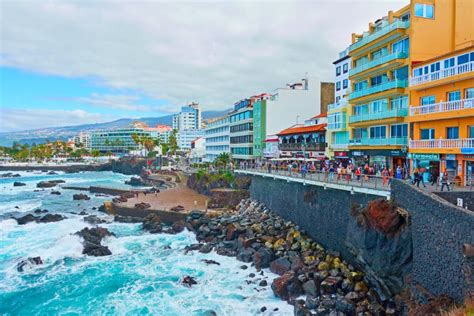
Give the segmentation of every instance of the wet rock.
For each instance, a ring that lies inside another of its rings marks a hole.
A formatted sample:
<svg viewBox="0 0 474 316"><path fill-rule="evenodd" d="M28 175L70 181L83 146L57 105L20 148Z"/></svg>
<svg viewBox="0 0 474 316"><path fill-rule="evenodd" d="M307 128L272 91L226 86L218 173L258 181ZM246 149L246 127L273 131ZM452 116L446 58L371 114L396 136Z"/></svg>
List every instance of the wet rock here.
<svg viewBox="0 0 474 316"><path fill-rule="evenodd" d="M24 272L26 268L30 268L35 265L39 265L43 264L41 257L37 256L39 257L29 257L28 259L20 261L17 265L17 271L20 272Z"/></svg>
<svg viewBox="0 0 474 316"><path fill-rule="evenodd" d="M220 265L220 263L216 261L208 259L202 259L201 261L207 264L208 265L214 264L215 265Z"/></svg>
<svg viewBox="0 0 474 316"><path fill-rule="evenodd" d="M33 212L36 214L44 213L48 213L48 210L44 209L46 210L37 209Z"/></svg>
<svg viewBox="0 0 474 316"><path fill-rule="evenodd" d="M99 244L95 244L87 242L85 242L84 245L83 252L81 253L91 256L105 256L110 255L112 254L110 250L107 246L104 246Z"/></svg>
<svg viewBox="0 0 474 316"><path fill-rule="evenodd" d="M184 276L182 280L181 279L181 284L187 287L193 287L191 286L197 284L197 282L193 277L189 276Z"/></svg>
<svg viewBox="0 0 474 316"><path fill-rule="evenodd" d="M50 171L46 174L51 175L58 175L58 173L54 171Z"/></svg>
<svg viewBox="0 0 474 316"><path fill-rule="evenodd" d="M342 312L346 314L351 315L353 314L355 310L355 306L350 302L344 299L337 299L336 302L335 306L336 310Z"/></svg>
<svg viewBox="0 0 474 316"><path fill-rule="evenodd" d="M100 218L95 215L90 215L85 217L84 216L83 220L88 223L93 225L97 225L103 223L107 222L106 221Z"/></svg>
<svg viewBox="0 0 474 316"><path fill-rule="evenodd" d="M151 207L152 206L148 203L142 202L141 203L137 203L133 206L136 208L141 209L147 209Z"/></svg>
<svg viewBox="0 0 474 316"><path fill-rule="evenodd" d="M295 275L294 271L288 271L281 276L273 280L271 287L275 295L284 300L288 300L292 297L295 297L304 293L300 282Z"/></svg>
<svg viewBox="0 0 474 316"><path fill-rule="evenodd" d="M88 215L88 213L84 211L82 211L78 214L82 216Z"/></svg>
<svg viewBox="0 0 474 316"><path fill-rule="evenodd" d="M171 206L170 211L177 212L183 212L185 210L184 206L178 205L173 207L172 208Z"/></svg>
<svg viewBox="0 0 474 316"><path fill-rule="evenodd" d="M57 184L61 183L65 183L65 181L63 180L51 180L47 181L42 181L36 184L36 187L39 188L49 188L57 186Z"/></svg>
<svg viewBox="0 0 474 316"><path fill-rule="evenodd" d="M175 233L179 233L183 231L184 231L185 225L183 221L176 221L178 222L174 222L171 227L172 227L172 229Z"/></svg>
<svg viewBox="0 0 474 316"><path fill-rule="evenodd" d="M258 283L260 284L258 285L264 287L268 285L268 284L267 280L262 280Z"/></svg>
<svg viewBox="0 0 474 316"><path fill-rule="evenodd" d="M97 210L100 212L107 213L107 211L105 207L105 205L100 205Z"/></svg>
<svg viewBox="0 0 474 316"><path fill-rule="evenodd" d="M83 245L84 247L82 253L87 255L94 256L102 256L111 255L111 252L108 247L101 245L101 242L103 238L111 236L116 236L105 228L100 227L96 227L90 228L87 227L79 231L74 234L78 235L84 239Z"/></svg>
<svg viewBox="0 0 474 316"><path fill-rule="evenodd" d="M20 182L15 181L13 184L14 187L25 186L26 186L26 183Z"/></svg>
<svg viewBox="0 0 474 316"><path fill-rule="evenodd" d="M162 232L163 228L162 229L161 221L158 215L154 214L148 214L143 221L142 227L143 229L148 231L151 233L158 233Z"/></svg>
<svg viewBox="0 0 474 316"><path fill-rule="evenodd" d="M291 269L291 263L285 258L279 258L271 262L270 266L270 270L274 273L279 275L283 275L286 272Z"/></svg>
<svg viewBox="0 0 474 316"><path fill-rule="evenodd" d="M270 264L274 257L274 254L272 250L266 247L260 247L257 252L254 253L253 257L253 261L257 270L258 271L259 271L263 268L269 268Z"/></svg>
<svg viewBox="0 0 474 316"><path fill-rule="evenodd" d="M24 216L19 218L16 218L17 223L20 225L24 225L30 222L34 222L40 217L36 217L31 214L28 214Z"/></svg>
<svg viewBox="0 0 474 316"><path fill-rule="evenodd" d="M61 195L61 192L59 191L51 191L51 193L49 194L56 195Z"/></svg>
<svg viewBox="0 0 474 316"><path fill-rule="evenodd" d="M332 294L336 292L339 280L338 278L332 276L328 276L325 280L321 282L320 286L321 290L322 293L327 294Z"/></svg>
<svg viewBox="0 0 474 316"><path fill-rule="evenodd" d="M147 185L141 178L137 177L131 177L131 179L125 181L125 184L133 186L142 186Z"/></svg>
<svg viewBox="0 0 474 316"><path fill-rule="evenodd" d="M21 175L19 174L14 174L10 172L8 173L4 173L0 175L1 178L6 178L21 177Z"/></svg>
<svg viewBox="0 0 474 316"><path fill-rule="evenodd" d="M84 194L74 194L73 196L73 200L90 200L90 197L88 195Z"/></svg>
<svg viewBox="0 0 474 316"><path fill-rule="evenodd" d="M115 222L130 223L139 223L143 222L143 219L139 217L125 216L116 215L114 216L114 220Z"/></svg>
<svg viewBox="0 0 474 316"><path fill-rule="evenodd" d="M199 250L199 252L204 253L208 253L212 251L213 247L211 244L204 244Z"/></svg>
<svg viewBox="0 0 474 316"><path fill-rule="evenodd" d="M243 270L245 270L249 267L247 265L243 265L239 267Z"/></svg>
<svg viewBox="0 0 474 316"><path fill-rule="evenodd" d="M47 214L37 220L37 222L42 223L57 222L62 220L66 218L59 214Z"/></svg>
<svg viewBox="0 0 474 316"><path fill-rule="evenodd" d="M264 306L260 308L260 310L262 313L266 311L268 309Z"/></svg>
<svg viewBox="0 0 474 316"><path fill-rule="evenodd" d="M305 293L305 294L314 296L318 296L319 294L319 293L318 289L314 280L309 280L309 281L304 282L302 286Z"/></svg>
<svg viewBox="0 0 474 316"><path fill-rule="evenodd" d="M239 252L237 256L237 260L248 263L251 262L252 262L254 252L256 252L251 248L246 248L248 249L243 249Z"/></svg>

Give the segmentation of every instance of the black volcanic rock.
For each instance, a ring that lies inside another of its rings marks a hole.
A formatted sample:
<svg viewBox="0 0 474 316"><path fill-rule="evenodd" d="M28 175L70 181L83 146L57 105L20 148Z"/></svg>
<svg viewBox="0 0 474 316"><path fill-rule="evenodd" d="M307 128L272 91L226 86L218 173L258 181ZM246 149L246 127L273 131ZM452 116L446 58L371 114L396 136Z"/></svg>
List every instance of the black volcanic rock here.
<svg viewBox="0 0 474 316"><path fill-rule="evenodd" d="M21 261L17 264L17 271L20 272L24 272L25 268L30 267L31 267L34 265L39 265L43 264L41 257L30 257L26 259Z"/></svg>
<svg viewBox="0 0 474 316"><path fill-rule="evenodd" d="M26 184L22 182L15 181L13 184L14 187L25 186L26 186Z"/></svg>
<svg viewBox="0 0 474 316"><path fill-rule="evenodd" d="M31 214L28 214L24 216L19 218L16 218L16 220L19 225L24 225L30 222L35 222L35 221L40 218L35 216Z"/></svg>
<svg viewBox="0 0 474 316"><path fill-rule="evenodd" d="M100 227L89 228L87 227L79 231L74 234L78 235L84 239L83 245L84 245L83 251L82 253L87 255L94 256L102 256L111 255L110 249L106 246L101 245L101 242L104 237L115 236L114 234L109 231L106 228Z"/></svg>

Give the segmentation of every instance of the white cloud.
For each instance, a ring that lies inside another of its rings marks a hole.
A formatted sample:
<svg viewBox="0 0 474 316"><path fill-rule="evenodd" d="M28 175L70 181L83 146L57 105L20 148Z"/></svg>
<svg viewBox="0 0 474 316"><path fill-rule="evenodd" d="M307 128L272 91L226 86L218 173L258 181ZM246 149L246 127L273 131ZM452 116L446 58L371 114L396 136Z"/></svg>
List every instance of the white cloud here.
<svg viewBox="0 0 474 316"><path fill-rule="evenodd" d="M106 122L116 119L118 118L110 115L106 115L95 113L90 113L80 109L72 110L59 110L37 109L22 109L0 108L0 121L1 131L4 132L24 130L31 130L46 127L60 127L64 126Z"/></svg>
<svg viewBox="0 0 474 316"><path fill-rule="evenodd" d="M259 92L268 91L300 78L307 72L324 80L333 80L332 60L337 59L338 53L350 44L351 33L365 31L369 22L403 6L409 1L302 1L290 2L274 1L210 2L104 1L4 1L0 2L0 64L45 73L65 76L98 78L101 84L112 87L137 89L151 97L168 100L177 110L179 105L195 100L200 102L205 109L228 108L236 100ZM113 106L107 98L92 98L99 106ZM131 100L121 100L120 106L124 108L137 106Z"/></svg>
<svg viewBox="0 0 474 316"><path fill-rule="evenodd" d="M126 95L100 94L94 93L88 97L84 97L74 98L73 100L78 102L95 106L103 107L122 110L131 111L149 111L152 109L150 106L137 104L135 103L141 99L138 96Z"/></svg>

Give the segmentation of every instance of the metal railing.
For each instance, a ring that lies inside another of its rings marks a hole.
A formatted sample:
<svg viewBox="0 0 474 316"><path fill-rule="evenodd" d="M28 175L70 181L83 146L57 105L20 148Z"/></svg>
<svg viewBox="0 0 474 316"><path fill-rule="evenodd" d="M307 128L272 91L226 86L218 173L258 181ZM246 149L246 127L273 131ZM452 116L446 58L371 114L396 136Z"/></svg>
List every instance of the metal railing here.
<svg viewBox="0 0 474 316"><path fill-rule="evenodd" d="M453 101L441 102L427 105L417 106L410 107L410 116L429 114L434 113L439 113L453 111L467 109L474 109L474 98L465 99Z"/></svg>
<svg viewBox="0 0 474 316"><path fill-rule="evenodd" d="M345 108L347 108L349 104L347 101L342 101L338 103L329 104L328 107L328 112L330 112Z"/></svg>
<svg viewBox="0 0 474 316"><path fill-rule="evenodd" d="M335 130L346 129L347 127L347 123L345 120L344 122L332 123L328 123L327 128L329 130Z"/></svg>
<svg viewBox="0 0 474 316"><path fill-rule="evenodd" d="M353 115L349 117L349 123L354 123L363 121L376 120L377 120L394 117L404 117L408 115L408 108L403 108L399 109L394 109L377 112L367 113L368 114Z"/></svg>
<svg viewBox="0 0 474 316"><path fill-rule="evenodd" d="M410 77L410 86L414 86L446 78L454 76L460 74L474 71L474 61L471 62L444 69L438 71L423 75L415 77Z"/></svg>
<svg viewBox="0 0 474 316"><path fill-rule="evenodd" d="M410 23L409 21L405 21L397 20L387 25L379 30L377 30L370 34L361 38L350 46L349 49L351 52L377 39L397 29L405 29L409 27Z"/></svg>
<svg viewBox="0 0 474 316"><path fill-rule="evenodd" d="M351 76L362 72L372 68L394 60L402 58L407 58L409 53L405 52L393 52L395 53L388 54L379 58L370 61L366 63L356 67L349 70L349 75Z"/></svg>
<svg viewBox="0 0 474 316"><path fill-rule="evenodd" d="M406 88L408 85L408 81L405 79L397 79L395 80L387 81L383 83L360 90L352 92L350 95L350 99L353 99L361 97L368 95L377 93L395 88Z"/></svg>
<svg viewBox="0 0 474 316"><path fill-rule="evenodd" d="M392 138L373 138L351 139L350 141L350 145L374 146L387 145L392 145L390 146L399 145L407 145L409 140L405 137L394 137Z"/></svg>
<svg viewBox="0 0 474 316"><path fill-rule="evenodd" d="M462 139L440 139L418 140L410 140L409 145L410 149L444 149L442 148L451 149L474 148L474 138L464 138Z"/></svg>
<svg viewBox="0 0 474 316"><path fill-rule="evenodd" d="M250 167L241 169L237 169L234 171L246 171L257 172L263 175L277 175L290 178L310 180L320 182L322 186L326 183L336 184L349 187L365 188L384 191L390 191L390 184L391 178L386 176L386 178L374 175L366 175L362 174L357 177L354 173L348 174L338 174L334 172L311 171L303 172L299 170L284 168L277 168L279 169L272 168L269 172L268 167L265 166L261 167Z"/></svg>
<svg viewBox="0 0 474 316"><path fill-rule="evenodd" d="M278 146L280 150L290 150L294 149L299 150L303 150L303 146L306 150L324 150L325 148L325 143L305 143L307 144L301 143L280 143Z"/></svg>

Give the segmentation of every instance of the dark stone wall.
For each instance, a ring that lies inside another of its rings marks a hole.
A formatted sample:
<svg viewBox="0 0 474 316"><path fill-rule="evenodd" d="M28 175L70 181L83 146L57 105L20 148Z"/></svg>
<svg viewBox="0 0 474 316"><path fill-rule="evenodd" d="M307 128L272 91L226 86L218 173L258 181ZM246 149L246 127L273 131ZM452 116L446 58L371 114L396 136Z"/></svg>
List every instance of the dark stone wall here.
<svg viewBox="0 0 474 316"><path fill-rule="evenodd" d="M362 208L366 206L368 202L379 199L379 196L356 193L352 194L348 191L337 190L314 186L304 186L300 183L288 182L271 178L253 177L250 189L251 197L263 203L270 209L286 219L295 222L313 238L326 248L340 253L344 259L366 272L368 276L368 281L371 285L379 288L378 293L384 293L388 297L400 292L404 286L404 277L411 271L411 231L409 226L395 236L387 236L373 229L359 225L355 217L351 215L351 209L355 207Z"/></svg>
<svg viewBox="0 0 474 316"><path fill-rule="evenodd" d="M427 193L400 181L392 181L392 197L399 205L410 213L412 222L413 264L413 282L420 285L435 295L446 294L460 302L467 295L465 285L466 277L462 270L466 260L463 251L463 244L474 244L474 213L470 211L460 208L433 194Z"/></svg>
<svg viewBox="0 0 474 316"><path fill-rule="evenodd" d="M451 191L447 192L437 192L433 193L440 197L457 206L457 199L459 198L463 199L463 207L466 208L471 211L474 211L474 191Z"/></svg>

